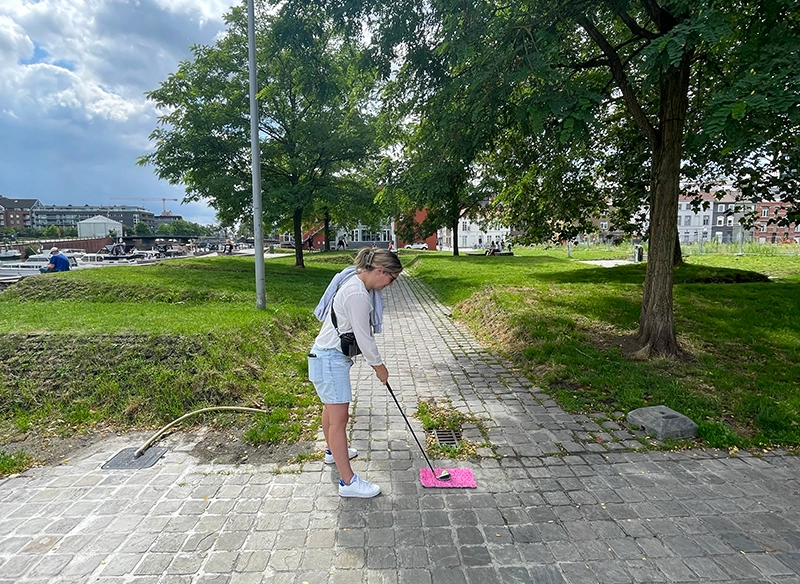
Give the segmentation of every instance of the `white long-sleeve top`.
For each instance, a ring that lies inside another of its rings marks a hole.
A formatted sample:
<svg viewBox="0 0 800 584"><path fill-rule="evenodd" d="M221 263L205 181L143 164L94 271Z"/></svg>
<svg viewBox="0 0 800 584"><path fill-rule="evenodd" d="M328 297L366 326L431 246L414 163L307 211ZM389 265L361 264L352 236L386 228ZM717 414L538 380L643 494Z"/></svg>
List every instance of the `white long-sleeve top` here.
<svg viewBox="0 0 800 584"><path fill-rule="evenodd" d="M332 349L341 350L340 333L353 332L367 363L371 366L376 366L382 364L382 360L373 336L370 321L373 308L370 299L370 294L359 277L353 277L345 281L338 290L333 301L332 310L336 311L338 330L334 327L331 318L330 310L317 337L314 344L321 349Z"/></svg>

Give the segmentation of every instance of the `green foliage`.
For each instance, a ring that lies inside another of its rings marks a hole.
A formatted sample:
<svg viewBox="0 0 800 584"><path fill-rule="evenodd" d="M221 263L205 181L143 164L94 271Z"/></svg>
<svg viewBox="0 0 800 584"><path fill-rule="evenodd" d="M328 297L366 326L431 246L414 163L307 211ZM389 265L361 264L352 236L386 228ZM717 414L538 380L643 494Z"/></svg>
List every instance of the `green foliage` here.
<svg viewBox="0 0 800 584"><path fill-rule="evenodd" d="M452 408L420 401L416 414L422 423L425 430L430 431L434 429L448 429L460 431L464 423L469 417Z"/></svg>
<svg viewBox="0 0 800 584"><path fill-rule="evenodd" d="M290 224L296 241L302 241L302 221L317 222L328 212L334 222L351 220L355 211L372 212L374 195L363 175L356 171L369 159L375 148L374 116L367 107L375 75L364 55L360 37L343 36L324 12L309 5L298 11L285 6L274 11L267 2L257 2L258 88L263 220L268 225ZM147 96L166 112L160 118L160 126L150 135L156 146L154 152L140 158L139 163L154 166L158 176L174 184L186 185L189 200L207 199L223 222L231 224L252 216L252 184L250 170L247 40L246 11L235 6L227 16L228 31L213 47L194 47L194 57ZM297 265L304 265L300 249L295 251Z"/></svg>
<svg viewBox="0 0 800 584"><path fill-rule="evenodd" d="M29 455L21 450L13 453L9 453L4 450L0 450L0 477L21 472L31 466L33 461Z"/></svg>
<svg viewBox="0 0 800 584"><path fill-rule="evenodd" d="M437 202L454 201L453 190L441 187L444 182L467 184L474 176L500 186L494 193L494 213L490 219L514 228L527 243L566 238L588 229L588 217L606 214L611 202L614 227L633 233L641 228L641 210L649 210L649 257L653 265L671 267L675 251L676 207L682 183L696 192L710 184L735 180L747 196L779 196L792 207L798 192L800 78L795 71L800 40L800 13L794 0L726 2L615 1L533 0L504 5L438 0L421 5L411 0L343 0L323 3L336 6L352 23L373 19L375 46L388 64L402 53L401 68L391 69L392 107L401 95L400 115L434 126L442 132L416 133L411 145L418 151L441 151L441 162L460 174L459 180L433 180L422 188ZM649 271L641 313L639 342L654 353L674 353L676 345L671 311L672 291L668 268ZM800 216L796 208L788 213L785 222Z"/></svg>
<svg viewBox="0 0 800 584"><path fill-rule="evenodd" d="M168 223L162 223L158 225L155 234L160 235L169 236L173 235L186 236L205 236L214 235L214 231L209 227L200 225L196 223L190 222L180 219Z"/></svg>
<svg viewBox="0 0 800 584"><path fill-rule="evenodd" d="M133 234L136 235L151 235L152 231L147 223L139 222L134 225Z"/></svg>

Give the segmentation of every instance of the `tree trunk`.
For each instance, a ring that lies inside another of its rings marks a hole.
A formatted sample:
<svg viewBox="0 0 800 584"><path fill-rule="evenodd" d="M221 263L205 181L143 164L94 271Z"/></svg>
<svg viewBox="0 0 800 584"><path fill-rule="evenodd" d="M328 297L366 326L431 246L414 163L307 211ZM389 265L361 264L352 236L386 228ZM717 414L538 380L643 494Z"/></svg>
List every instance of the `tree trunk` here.
<svg viewBox="0 0 800 584"><path fill-rule="evenodd" d="M682 250L680 242L679 233L676 232L675 245L674 250L673 261L673 265L679 265L683 263Z"/></svg>
<svg viewBox="0 0 800 584"><path fill-rule="evenodd" d="M691 56L687 52L678 67L671 67L665 72L661 85L661 103L656 141L653 151L651 190L650 243L638 335L641 348L638 353L640 357L677 355L681 352L676 337L673 306L673 271L677 240L677 221L680 169L685 120L688 104L688 90Z"/></svg>
<svg viewBox="0 0 800 584"><path fill-rule="evenodd" d="M324 248L326 252L330 252L330 219L329 208L325 206L324 215L324 236L325 240L324 243Z"/></svg>
<svg viewBox="0 0 800 584"><path fill-rule="evenodd" d="M453 256L459 256L458 237L458 231L459 219L460 218L456 217L453 222L452 228L453 246Z"/></svg>
<svg viewBox="0 0 800 584"><path fill-rule="evenodd" d="M293 224L294 234L295 254L296 262L295 267L304 267L303 249L302 230L302 220L303 208L299 209L295 209L293 213Z"/></svg>

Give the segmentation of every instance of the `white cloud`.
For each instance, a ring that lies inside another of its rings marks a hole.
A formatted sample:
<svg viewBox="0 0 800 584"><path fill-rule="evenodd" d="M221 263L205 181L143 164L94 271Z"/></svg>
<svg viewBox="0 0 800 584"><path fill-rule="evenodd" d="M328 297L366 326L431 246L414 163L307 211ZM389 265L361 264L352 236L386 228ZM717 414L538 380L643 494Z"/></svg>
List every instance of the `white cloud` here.
<svg viewBox="0 0 800 584"><path fill-rule="evenodd" d="M182 198L183 190L157 180L150 168L136 167L135 159L152 147L147 138L156 126L156 112L143 93L156 88L175 69L179 61L191 57L189 47L196 44L211 44L223 30L222 17L235 0L2 0L0 7L0 136L0 193L8 196L37 198L48 204L98 204L113 196ZM214 214L202 205L194 204L173 211L190 211L197 217Z"/></svg>

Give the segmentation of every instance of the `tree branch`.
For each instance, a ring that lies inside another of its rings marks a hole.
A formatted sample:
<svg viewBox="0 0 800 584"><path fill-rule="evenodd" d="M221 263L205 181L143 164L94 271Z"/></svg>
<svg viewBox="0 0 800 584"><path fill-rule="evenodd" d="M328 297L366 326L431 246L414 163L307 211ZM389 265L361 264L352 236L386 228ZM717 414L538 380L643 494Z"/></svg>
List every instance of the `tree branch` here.
<svg viewBox="0 0 800 584"><path fill-rule="evenodd" d="M667 32L676 26L677 23L672 14L659 5L657 0L642 0L642 4L646 12L661 33Z"/></svg>
<svg viewBox="0 0 800 584"><path fill-rule="evenodd" d="M633 34L649 40L653 40L658 37L658 34L652 32L642 27L626 12L621 12L619 15L622 20Z"/></svg>
<svg viewBox="0 0 800 584"><path fill-rule="evenodd" d="M641 106L626 75L619 55L585 14L579 14L576 19L578 23L590 36L609 60L609 67L613 77L622 93L625 102L635 122L652 146L656 145L657 137L656 131Z"/></svg>

